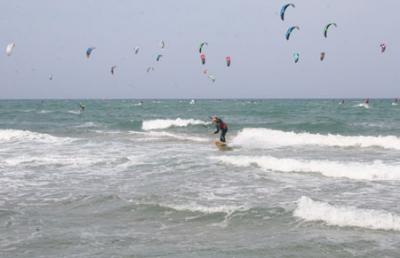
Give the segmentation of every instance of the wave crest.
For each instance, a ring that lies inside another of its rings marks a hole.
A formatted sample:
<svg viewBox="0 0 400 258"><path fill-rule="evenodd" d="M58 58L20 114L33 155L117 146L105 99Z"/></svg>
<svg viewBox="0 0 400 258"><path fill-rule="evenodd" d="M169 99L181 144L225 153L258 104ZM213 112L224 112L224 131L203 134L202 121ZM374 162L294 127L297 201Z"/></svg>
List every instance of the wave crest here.
<svg viewBox="0 0 400 258"><path fill-rule="evenodd" d="M400 138L395 136L347 136L331 134L324 135L322 134L302 133L288 132L263 128L246 128L241 131L238 134L233 140L234 145L251 148L269 148L279 146L314 145L325 146L348 147L377 147L400 150Z"/></svg>
<svg viewBox="0 0 400 258"><path fill-rule="evenodd" d="M351 226L371 229L390 230L400 231L400 216L383 210L362 209L348 206L337 206L326 203L313 200L303 195L297 202L297 207L294 212L293 215L308 221L323 221L329 225L333 225L341 227Z"/></svg>
<svg viewBox="0 0 400 258"><path fill-rule="evenodd" d="M178 118L174 120L172 119L163 119L147 120L143 121L142 125L142 129L147 131L148 130L166 129L172 127L186 127L190 125L206 125L210 123L201 120L191 119L184 119Z"/></svg>
<svg viewBox="0 0 400 258"><path fill-rule="evenodd" d="M361 180L400 180L400 166L383 164L382 161L375 161L369 164L354 162L339 162L323 160L307 160L285 159L281 159L269 156L260 156L256 157L246 156L221 156L213 158L221 162L237 166L246 167L254 164L264 169L273 171L286 172L317 173L319 173L327 177L332 177L336 178L340 177Z"/></svg>
<svg viewBox="0 0 400 258"><path fill-rule="evenodd" d="M22 142L31 141L43 143L60 143L69 142L73 140L72 138L62 137L58 137L47 134L39 133L26 130L3 129L2 129L0 131L0 142Z"/></svg>

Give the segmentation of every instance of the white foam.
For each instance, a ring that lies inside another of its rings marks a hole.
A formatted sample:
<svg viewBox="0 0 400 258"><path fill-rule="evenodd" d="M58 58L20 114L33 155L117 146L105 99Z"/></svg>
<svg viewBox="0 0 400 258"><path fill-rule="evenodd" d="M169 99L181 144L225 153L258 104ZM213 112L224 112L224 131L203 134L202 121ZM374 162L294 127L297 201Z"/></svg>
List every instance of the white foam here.
<svg viewBox="0 0 400 258"><path fill-rule="evenodd" d="M208 142L210 140L208 139L194 136L190 136L185 134L179 134L171 133L163 131L155 131L143 132L133 131L129 131L130 134L135 134L147 136L154 138L166 138L164 137L176 139L184 141L204 142Z"/></svg>
<svg viewBox="0 0 400 258"><path fill-rule="evenodd" d="M322 202L315 201L303 195L297 202L297 207L294 212L294 216L301 218L307 221L323 221L329 225L333 225L341 227L346 227L348 226L382 230L393 230L400 231L400 216L383 210L362 209L348 206L337 206Z"/></svg>
<svg viewBox="0 0 400 258"><path fill-rule="evenodd" d="M119 168L123 169L127 169L131 167L136 165L141 164L141 162L138 156L130 156L126 157L126 162L122 163L116 166Z"/></svg>
<svg viewBox="0 0 400 258"><path fill-rule="evenodd" d="M359 103L359 104L352 106L355 107L359 107L369 109L369 104L365 103Z"/></svg>
<svg viewBox="0 0 400 258"><path fill-rule="evenodd" d="M400 180L400 165L392 165L384 164L380 161L375 161L371 163L345 162L339 162L323 160L307 160L285 159L281 159L269 156L260 156L256 157L244 156L221 156L219 157L213 157L213 159L229 164L237 166L246 167L254 164L266 170L284 172L315 173L319 173L327 177L332 177L336 178L340 177L361 180Z"/></svg>
<svg viewBox="0 0 400 258"><path fill-rule="evenodd" d="M1 161L0 164L3 164L7 166L14 167L23 165L24 166L40 166L49 165L70 166L85 166L93 164L97 162L101 162L103 160L99 158L98 160L89 159L86 157L80 157L58 156L49 155L45 156L20 156L8 158Z"/></svg>
<svg viewBox="0 0 400 258"><path fill-rule="evenodd" d="M199 137L191 136L180 134L176 134L172 133L164 132L163 131L159 132L150 131L149 134L150 136L154 136L158 137L159 136L163 137L167 137L185 141L204 142L210 141L208 139Z"/></svg>
<svg viewBox="0 0 400 258"><path fill-rule="evenodd" d="M51 113L54 111L46 110L41 110L37 113L44 114Z"/></svg>
<svg viewBox="0 0 400 258"><path fill-rule="evenodd" d="M242 211L247 209L243 206L239 206L225 205L210 207L212 206L205 206L194 203L189 203L191 204L173 205L168 205L164 206L178 211L183 211L198 212L206 214L222 213L227 214L231 214L236 211Z"/></svg>
<svg viewBox="0 0 400 258"><path fill-rule="evenodd" d="M62 137L57 137L46 134L34 132L26 130L3 129L2 129L0 129L0 142L21 142L32 141L46 143L62 143L69 142L73 140L72 138Z"/></svg>
<svg viewBox="0 0 400 258"><path fill-rule="evenodd" d="M0 161L0 166L11 167L25 166L29 167L36 166L62 166L79 167L79 168L102 164L100 165L105 167L110 166L116 167L124 169L131 167L140 163L138 157L132 156L122 158L120 157L116 157L112 158L104 156L96 155L78 155L74 156L62 155L52 155L50 154L45 156L38 156L20 155L4 159Z"/></svg>
<svg viewBox="0 0 400 258"><path fill-rule="evenodd" d="M189 119L184 119L178 118L174 120L170 119L165 119L147 120L143 121L142 125L142 129L145 130L149 130L166 129L172 127L186 127L190 125L205 125L210 124L206 122L201 120Z"/></svg>
<svg viewBox="0 0 400 258"><path fill-rule="evenodd" d="M79 125L73 126L76 128L89 128L96 127L97 125L96 123L92 122L86 122L84 123Z"/></svg>
<svg viewBox="0 0 400 258"><path fill-rule="evenodd" d="M89 131L94 132L100 134L121 134L124 132L120 131L112 131L96 130L91 130Z"/></svg>
<svg viewBox="0 0 400 258"><path fill-rule="evenodd" d="M290 132L261 128L246 128L241 131L238 134L231 142L235 145L250 148L270 148L278 146L289 146L314 145L325 146L348 147L377 147L400 150L400 138L395 136L347 136L331 134L322 135L324 134L300 133Z"/></svg>
<svg viewBox="0 0 400 258"><path fill-rule="evenodd" d="M81 113L81 111L71 110L69 110L68 113L78 115L82 114Z"/></svg>

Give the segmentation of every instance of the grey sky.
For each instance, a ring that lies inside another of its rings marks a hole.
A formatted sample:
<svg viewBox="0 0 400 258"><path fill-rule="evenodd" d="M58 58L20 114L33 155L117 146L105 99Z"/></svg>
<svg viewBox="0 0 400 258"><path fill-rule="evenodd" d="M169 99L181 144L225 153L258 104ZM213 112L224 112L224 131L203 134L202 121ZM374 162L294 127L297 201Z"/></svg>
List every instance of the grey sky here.
<svg viewBox="0 0 400 258"><path fill-rule="evenodd" d="M398 31L400 0L324 0L290 1L296 4L296 9L288 9L285 22L280 21L279 14L281 6L289 1L243 0L144 0L140 1L124 0L107 1L103 0L24 0L4 1L0 2L0 98L227 98L295 98L320 97L324 98L359 97L395 97L399 95L400 35ZM206 49L207 65L202 67L197 49L201 41L207 41L210 46ZM331 30L328 39L322 37L323 26L330 22L336 22L339 28ZM299 25L302 30L294 32L290 41L286 41L284 35L288 26ZM13 55L8 58L3 50L10 41L16 43ZM201 72L206 68L218 79L214 84ZM92 46L97 48L88 61L85 56L86 48ZM226 69L224 57L228 55L232 56L232 66ZM293 52L300 52L300 62L294 65L292 57ZM382 55L379 48L381 41L388 45L386 53ZM321 63L318 58L321 51L326 51L326 60ZM111 76L109 70L112 65L117 65L116 76ZM162 51L159 46L160 39L166 41L166 48ZM165 55L161 62L154 62L158 53ZM149 66L155 66L155 72L147 74L145 70ZM136 45L141 47L140 53L135 56L133 50ZM48 80L49 73L55 75L52 81Z"/></svg>

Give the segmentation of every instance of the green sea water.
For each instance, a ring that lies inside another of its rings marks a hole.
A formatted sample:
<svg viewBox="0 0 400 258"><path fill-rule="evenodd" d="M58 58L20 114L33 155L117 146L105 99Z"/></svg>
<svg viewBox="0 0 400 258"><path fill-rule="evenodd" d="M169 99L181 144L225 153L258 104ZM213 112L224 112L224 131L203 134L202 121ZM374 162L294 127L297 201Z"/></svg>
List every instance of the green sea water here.
<svg viewBox="0 0 400 258"><path fill-rule="evenodd" d="M368 107L358 100L318 100L119 100L0 100L0 257L377 257L398 257L400 253L400 209L398 205L400 180L400 107L391 100L370 100ZM220 151L212 142L218 138L209 118L212 114L221 117L230 127L226 138L233 151ZM84 112L79 111L79 101L87 107Z"/></svg>

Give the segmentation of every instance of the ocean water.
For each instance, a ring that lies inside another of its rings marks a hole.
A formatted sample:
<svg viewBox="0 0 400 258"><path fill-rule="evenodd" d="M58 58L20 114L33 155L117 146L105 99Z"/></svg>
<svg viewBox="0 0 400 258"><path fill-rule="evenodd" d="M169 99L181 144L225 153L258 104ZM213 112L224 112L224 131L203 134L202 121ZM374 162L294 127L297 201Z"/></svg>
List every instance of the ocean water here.
<svg viewBox="0 0 400 258"><path fill-rule="evenodd" d="M357 101L348 99L342 106L335 100L199 100L193 105L187 100L145 100L142 105L136 100L85 100L86 111L80 114L77 100L2 100L0 104L0 257L379 257L400 257L400 106L392 105L391 100L372 100L368 109ZM227 140L233 151L221 151L212 143L218 136L211 134L215 130L209 122L210 115L221 116L229 125Z"/></svg>

